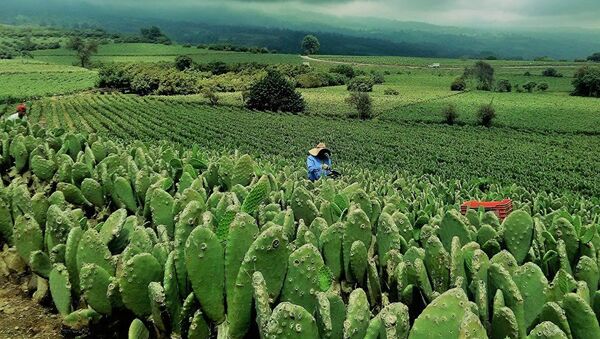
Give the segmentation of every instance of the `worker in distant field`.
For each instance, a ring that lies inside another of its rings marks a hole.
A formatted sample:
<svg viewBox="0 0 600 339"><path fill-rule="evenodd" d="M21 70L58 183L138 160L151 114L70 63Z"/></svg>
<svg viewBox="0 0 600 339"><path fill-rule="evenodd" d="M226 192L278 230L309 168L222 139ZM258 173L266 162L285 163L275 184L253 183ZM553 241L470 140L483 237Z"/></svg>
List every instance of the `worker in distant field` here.
<svg viewBox="0 0 600 339"><path fill-rule="evenodd" d="M331 168L332 164L331 159L331 153L324 143L320 143L314 148L309 151L309 155L307 161L308 179L312 181L318 180L320 178L329 176L332 172Z"/></svg>
<svg viewBox="0 0 600 339"><path fill-rule="evenodd" d="M27 112L27 108L26 104L23 102L16 107L16 113L13 114L7 117L6 120L10 121L21 120L27 119L26 118Z"/></svg>

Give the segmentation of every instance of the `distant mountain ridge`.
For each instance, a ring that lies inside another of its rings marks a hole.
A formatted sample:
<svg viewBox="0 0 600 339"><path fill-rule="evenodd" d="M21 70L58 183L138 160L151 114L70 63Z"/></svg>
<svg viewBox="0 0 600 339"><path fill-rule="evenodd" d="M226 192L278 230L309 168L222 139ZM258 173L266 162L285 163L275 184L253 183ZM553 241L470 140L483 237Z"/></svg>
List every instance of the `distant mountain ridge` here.
<svg viewBox="0 0 600 339"><path fill-rule="evenodd" d="M448 27L416 22L403 22L375 18L337 17L306 12L272 15L259 11L241 10L229 7L209 6L198 8L154 7L141 5L137 8L127 7L110 7L88 3L59 0L47 0L42 3L35 0L3 0L0 22L15 24L32 23L68 27L84 24L98 26L110 31L132 32L151 25L158 25L173 39L182 43L229 43L240 45L267 47L284 53L297 53L302 36L309 33L317 35L321 41L323 54L424 56L429 57L486 57L491 55L501 58L518 58L531 59L543 56L559 59L583 58L600 50L599 32L591 30L555 30L551 32L540 30L497 29Z"/></svg>

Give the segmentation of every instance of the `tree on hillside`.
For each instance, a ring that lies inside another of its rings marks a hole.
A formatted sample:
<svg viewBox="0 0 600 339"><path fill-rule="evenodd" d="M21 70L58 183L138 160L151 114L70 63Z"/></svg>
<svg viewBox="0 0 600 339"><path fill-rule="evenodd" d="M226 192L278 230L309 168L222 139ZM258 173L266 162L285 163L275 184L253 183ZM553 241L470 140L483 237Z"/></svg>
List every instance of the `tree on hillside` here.
<svg viewBox="0 0 600 339"><path fill-rule="evenodd" d="M305 107L304 99L300 93L296 91L294 85L285 78L282 73L275 70L268 70L266 76L253 85L245 96L245 105L250 109L277 112L285 112L298 113L304 111Z"/></svg>
<svg viewBox="0 0 600 339"><path fill-rule="evenodd" d="M588 57L587 60L595 62L600 62L600 52L596 52L598 53L595 53Z"/></svg>
<svg viewBox="0 0 600 339"><path fill-rule="evenodd" d="M314 54L318 54L318 53L320 49L320 43L318 39L313 35L308 35L303 38L302 45L301 44L303 54L308 55Z"/></svg>
<svg viewBox="0 0 600 339"><path fill-rule="evenodd" d="M168 44L166 45L171 44L171 40L161 31L159 27L155 26L152 26L148 28L141 28L140 32L143 39L149 42L153 43Z"/></svg>
<svg viewBox="0 0 600 339"><path fill-rule="evenodd" d="M67 48L74 50L76 54L78 60L78 64L82 67L89 67L90 65L92 55L98 52L98 42L94 40L84 40L78 36L73 36L67 44Z"/></svg>
<svg viewBox="0 0 600 339"><path fill-rule="evenodd" d="M600 98L600 68L582 67L575 74L575 78L573 81L574 90L571 94L577 96L596 97Z"/></svg>
<svg viewBox="0 0 600 339"><path fill-rule="evenodd" d="M474 66L465 68L463 78L473 78L477 80L477 90L490 91L493 89L494 77L495 70L490 64L483 61L478 61Z"/></svg>

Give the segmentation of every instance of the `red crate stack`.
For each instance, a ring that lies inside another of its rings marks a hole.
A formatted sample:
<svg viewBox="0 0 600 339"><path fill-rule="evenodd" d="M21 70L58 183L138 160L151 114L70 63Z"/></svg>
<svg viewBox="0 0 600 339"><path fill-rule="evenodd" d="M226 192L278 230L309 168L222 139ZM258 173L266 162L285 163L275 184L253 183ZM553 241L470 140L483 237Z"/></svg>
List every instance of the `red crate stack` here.
<svg viewBox="0 0 600 339"><path fill-rule="evenodd" d="M512 211L512 199L505 199L500 201L492 201L488 202L480 201L470 201L464 202L461 206L461 212L464 216L468 209L478 209L482 207L486 211L493 211L497 215L500 220L504 220Z"/></svg>

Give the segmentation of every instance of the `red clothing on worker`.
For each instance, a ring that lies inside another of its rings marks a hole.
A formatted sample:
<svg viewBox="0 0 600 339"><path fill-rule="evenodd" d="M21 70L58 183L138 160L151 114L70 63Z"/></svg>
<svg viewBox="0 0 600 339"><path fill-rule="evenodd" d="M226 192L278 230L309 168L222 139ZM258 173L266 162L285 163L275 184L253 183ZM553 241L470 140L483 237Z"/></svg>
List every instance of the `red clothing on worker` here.
<svg viewBox="0 0 600 339"><path fill-rule="evenodd" d="M19 104L17 107L17 112L21 112L26 113L27 109L26 105L24 104Z"/></svg>

